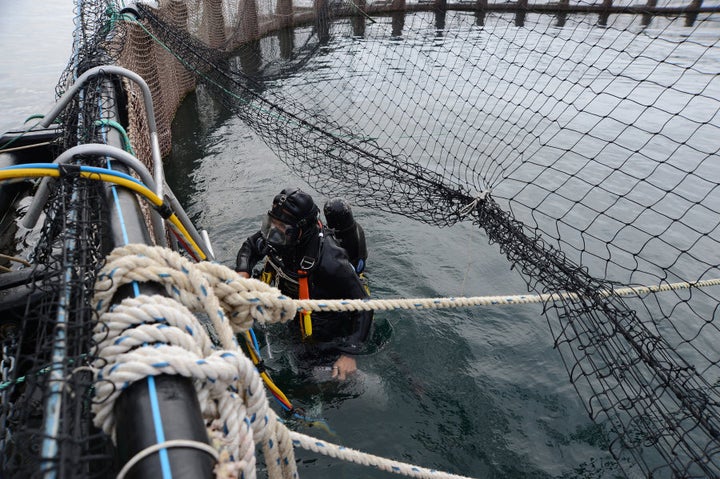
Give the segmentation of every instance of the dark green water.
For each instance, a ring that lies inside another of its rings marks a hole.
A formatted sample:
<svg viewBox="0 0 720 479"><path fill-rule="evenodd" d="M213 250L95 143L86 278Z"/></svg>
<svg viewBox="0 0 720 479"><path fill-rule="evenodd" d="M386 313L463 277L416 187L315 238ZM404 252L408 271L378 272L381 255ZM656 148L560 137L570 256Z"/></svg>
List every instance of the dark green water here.
<svg viewBox="0 0 720 479"><path fill-rule="evenodd" d="M282 355L286 345L278 333L270 334L271 363L281 369L272 375L294 404L304 408L310 416L323 418L331 431L294 424L297 430L349 447L421 466L479 478L572 477L609 477L614 468L602 467L607 460L598 428L590 422L568 379L538 305L520 305L489 308L387 312L377 312L376 352L359 359L362 380L345 385L297 382ZM298 185L314 194L320 204L325 199L292 174L249 128L236 118L222 113L202 91L188 97L176 117L173 135L175 144L167 169L169 183L198 227L208 229L218 261L232 268L238 248L245 237L256 231L272 197L286 185ZM526 292L524 284L495 246L488 245L483 233L469 223L441 229L390 214L356 208L355 215L365 228L370 255L367 270L373 297L388 298L514 294ZM389 477L393 475L297 450L300 477Z"/></svg>

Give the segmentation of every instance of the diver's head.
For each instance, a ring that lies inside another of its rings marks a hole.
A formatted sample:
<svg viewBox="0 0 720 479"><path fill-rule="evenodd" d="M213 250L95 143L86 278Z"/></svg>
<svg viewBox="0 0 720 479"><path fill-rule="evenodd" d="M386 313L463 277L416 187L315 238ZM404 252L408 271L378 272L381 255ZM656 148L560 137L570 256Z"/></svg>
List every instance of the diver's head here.
<svg viewBox="0 0 720 479"><path fill-rule="evenodd" d="M341 198L332 198L323 207L325 217L327 222L327 226L337 231L341 231L351 227L355 224L350 204L345 200Z"/></svg>
<svg viewBox="0 0 720 479"><path fill-rule="evenodd" d="M278 252L282 252L307 241L312 237L312 233L318 229L319 210L310 195L297 188L286 188L274 197L272 206L262 223L262 234L269 245Z"/></svg>

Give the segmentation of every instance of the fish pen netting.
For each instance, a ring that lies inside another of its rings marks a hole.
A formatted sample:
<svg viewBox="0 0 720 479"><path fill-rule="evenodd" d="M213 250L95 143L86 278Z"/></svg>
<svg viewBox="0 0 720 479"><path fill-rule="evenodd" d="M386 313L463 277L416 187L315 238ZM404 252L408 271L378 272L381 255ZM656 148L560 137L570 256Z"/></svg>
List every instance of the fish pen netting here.
<svg viewBox="0 0 720 479"><path fill-rule="evenodd" d="M113 60L141 73L151 86L158 111L164 152L169 150L169 122L178 103L195 81L257 132L295 173L327 196L341 194L356 203L443 227L463 220L474 221L501 250L535 293L570 291L580 296L546 302L544 313L571 380L594 420L606 427L611 452L628 475L702 477L720 475L720 329L717 317L718 293L715 288L694 288L622 299L607 295L616 286L662 284L718 278L718 153L720 133L720 80L716 61L720 29L714 2L701 11L679 12L675 3L659 4L639 16L602 10L582 14L559 8L555 14L534 14L531 8L499 12L475 8L485 4L373 3L204 2L161 1L157 10L138 5L137 13L87 25L90 52L115 37L125 50L102 50ZM141 121L131 112L131 135L140 159L149 157ZM100 255L79 259L91 279ZM307 71L326 71L321 81L304 81ZM593 4L580 3L578 9L592 10ZM43 382L36 391L47 391L50 385Z"/></svg>
<svg viewBox="0 0 720 479"><path fill-rule="evenodd" d="M140 17L157 38L197 75L199 83L258 133L295 173L325 195L343 194L354 203L442 226L471 218L522 273L531 291L541 293L569 291L580 297L546 302L545 314L571 380L594 420L605 426L612 453L626 472L658 476L706 477L720 474L720 363L717 289L694 289L622 299L608 294L619 285L653 285L718 278L718 153L720 133L720 83L716 64L720 27L714 14L636 15L499 13L431 8L410 13L397 11L369 17L347 2L329 5L316 2L317 15L309 23L248 40L229 55L223 42L210 49L208 40L164 22L162 12L143 8ZM260 18L279 6L263 4L256 9ZM304 72L314 72L312 83L305 80ZM232 14L224 16L226 24L234 25Z"/></svg>
<svg viewBox="0 0 720 479"><path fill-rule="evenodd" d="M91 305L96 276L112 246L108 242L107 188L101 182L79 177L79 168L62 167L60 177L53 181L37 238L24 238L26 244L33 244L30 292L23 316L4 322L2 334L3 360L13 367L3 369L0 409L0 451L0 476L12 477L110 477L115 469L112 443L107 435L93 426L90 410L95 380L91 365L96 358L92 336L96 317ZM80 144L104 142L107 131L108 112L113 111L114 101L107 88L108 79L100 75L88 83L61 115L62 134L52 147L56 155ZM112 61L113 53L107 48L117 44L119 37L108 43L111 21L106 5L86 3L77 16L82 19L75 33L75 54L58 85L58 97L67 87L79 64L85 69ZM104 166L104 161L96 157L77 158L82 165Z"/></svg>

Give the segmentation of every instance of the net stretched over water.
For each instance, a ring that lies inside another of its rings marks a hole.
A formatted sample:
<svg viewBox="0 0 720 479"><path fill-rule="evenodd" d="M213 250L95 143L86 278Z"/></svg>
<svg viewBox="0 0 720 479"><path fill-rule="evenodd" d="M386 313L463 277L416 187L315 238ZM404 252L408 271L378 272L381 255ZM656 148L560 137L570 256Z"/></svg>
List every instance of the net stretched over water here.
<svg viewBox="0 0 720 479"><path fill-rule="evenodd" d="M720 77L718 67L720 28L717 2L686 4L655 2L637 8L625 2L529 4L474 2L330 2L167 0L152 8L141 4L123 12L115 3L82 4L79 71L109 59L140 73L153 89L164 152L170 150L169 123L181 98L197 82L256 131L292 170L326 196L343 195L355 203L441 226L472 220L499 247L535 293L570 291L577 297L548 301L543 311L571 380L592 418L605 428L612 454L627 474L660 477L714 477L720 475L720 290L694 287L622 298L608 294L617 287L683 283L719 278L720 207ZM44 463L65 472L63 457L103 457L105 442L93 451L85 403L66 400L69 429L48 434L29 419L30 399L56 394L52 380L36 379L38 387L25 394L17 385L2 390L6 431L51 439L63 451ZM103 249L99 234L104 217L63 228L50 224L44 264L61 272L79 271L71 285L57 273L57 291L71 290L79 315L77 331L83 331L87 301L78 293L92 278ZM56 343L39 341L39 353L19 349L21 334L4 335L3 348L39 358L30 368L17 369L40 379ZM129 130L140 159L151 156L142 113L129 86ZM90 379L71 365L90 349L87 337L78 336L78 352L63 364L76 400L90 387ZM62 218L93 203L89 196L63 195L61 188L47 218ZM74 137L94 132L95 110L89 107L66 118ZM82 241L88 254L57 255L75 239ZM13 449L4 464L25 464L29 452ZM40 329L50 335L57 318L47 312L47 325ZM98 463L77 470L103 472Z"/></svg>
<svg viewBox="0 0 720 479"><path fill-rule="evenodd" d="M282 10L282 3L256 5L257 24L245 16L225 15L229 30L247 38L227 56L229 36L213 45L198 35L183 34L160 12L142 8L140 20L197 75L199 82L257 132L291 169L328 197L340 192L357 204L392 212L442 227L465 219L477 224L526 278L529 289L538 293L571 291L580 297L545 303L545 315L571 379L593 419L605 426L613 454L627 474L700 477L720 475L720 362L717 288L693 288L624 299L607 294L620 285L656 285L718 278L718 266L720 87L717 66L720 26L713 10L680 13L675 4L658 5L638 15L618 13L624 6L577 5L561 4L553 14L533 12L533 6L501 12L475 4L363 4L314 2L312 19L261 37L262 22Z"/></svg>

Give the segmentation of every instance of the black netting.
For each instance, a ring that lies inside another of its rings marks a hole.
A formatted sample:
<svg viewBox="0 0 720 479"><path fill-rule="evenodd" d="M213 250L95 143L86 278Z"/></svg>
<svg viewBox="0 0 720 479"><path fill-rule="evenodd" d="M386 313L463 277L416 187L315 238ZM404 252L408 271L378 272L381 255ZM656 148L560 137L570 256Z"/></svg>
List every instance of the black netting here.
<svg viewBox="0 0 720 479"><path fill-rule="evenodd" d="M311 24L250 41L230 58L175 30L150 10L143 10L143 20L225 105L256 130L294 172L328 196L340 191L358 204L444 226L469 217L488 233L526 279L531 292L576 292L580 298L547 302L544 312L571 379L593 419L604 425L611 442L610 449L626 472L640 471L644 476L713 477L719 474L720 351L711 345L720 342L717 288L696 289L623 299L608 294L616 287L718 278L718 170L720 87L716 60L720 28L713 13L667 15L670 3L642 15L558 13L554 15L461 11L432 8L414 13L400 12L369 18L349 9L342 3L339 10L329 5ZM313 83L304 80L307 71L313 72Z"/></svg>
<svg viewBox="0 0 720 479"><path fill-rule="evenodd" d="M715 279L718 272L720 94L718 2L682 5L652 1L640 8L621 2L544 5L470 3L322 2L299 6L294 17L288 2L238 3L162 1L159 10L138 6L139 24L203 82L225 106L258 132L291 169L328 197L340 191L355 203L441 226L472 220L496 243L535 293L569 291L577 297L548 301L543 310L569 376L592 418L605 428L613 455L626 473L652 477L715 477L720 475L720 337L717 287L690 288L621 299L610 293L617 287ZM12 476L49 468L63 476L106 476L111 467L109 440L92 428L88 410L93 376L81 367L91 361L89 293L107 247L103 240L107 219L100 187L70 175L59 180L47 208L43 237L36 251L39 301L30 302L23 318L2 329L2 470ZM114 4L82 2L75 58L61 83L89 67L119 59L129 17L119 18ZM102 112L115 106L98 78L63 116L64 148L98 139ZM46 406L57 397L62 407L51 415ZM167 5L185 15L166 16ZM280 22L259 34L270 19ZM207 30L217 16L222 26ZM199 12L214 13L198 21Z"/></svg>
<svg viewBox="0 0 720 479"><path fill-rule="evenodd" d="M111 247L107 240L108 217L105 186L101 182L80 178L76 170L68 169L52 183L50 195L45 205L37 242L31 255L27 302L21 317L7 318L0 336L4 364L0 411L0 450L0 475L7 477L106 477L114 475L113 448L109 437L93 426L90 408L93 397L94 374L89 366L95 360L92 337L95 316L90 304L93 294L95 277ZM75 98L61 116L62 134L53 147L55 156L77 144L103 142L103 121L114 104L100 75ZM58 94L65 90L80 68L85 70L108 61L108 26L112 24L108 5L85 2L78 17L81 21L76 34L85 37L78 40L76 55L61 80ZM100 158L75 158L80 164L101 166Z"/></svg>

